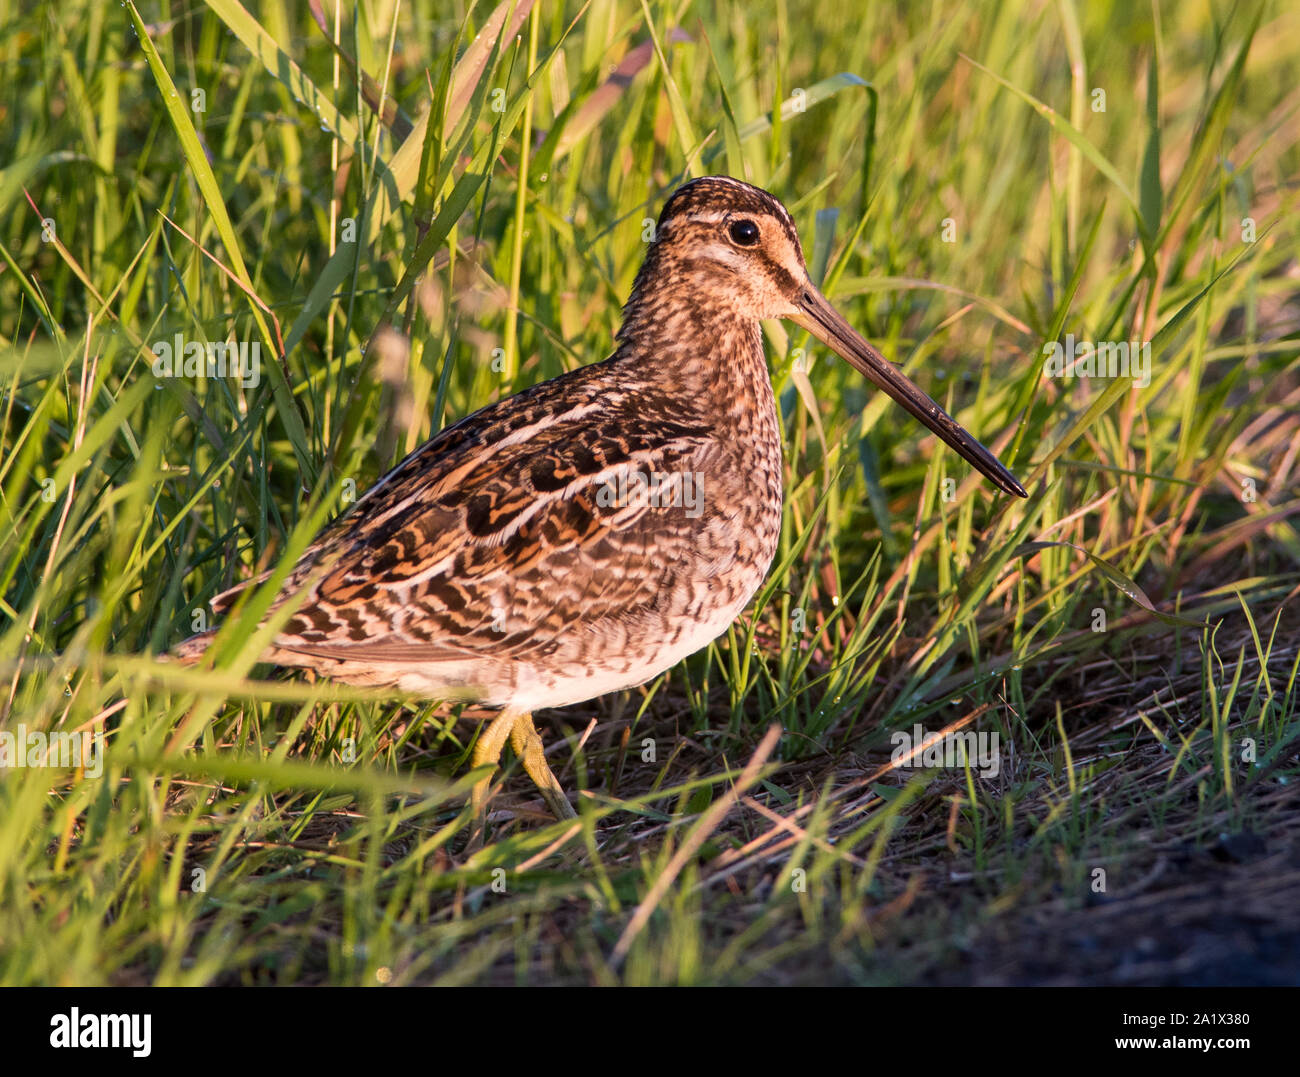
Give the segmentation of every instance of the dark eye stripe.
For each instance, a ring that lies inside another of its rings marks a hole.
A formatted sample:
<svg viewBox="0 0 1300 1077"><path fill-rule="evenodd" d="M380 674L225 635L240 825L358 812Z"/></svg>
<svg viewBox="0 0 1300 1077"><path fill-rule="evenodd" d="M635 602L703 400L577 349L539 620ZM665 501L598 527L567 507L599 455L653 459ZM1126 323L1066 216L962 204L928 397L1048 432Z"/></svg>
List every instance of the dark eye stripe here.
<svg viewBox="0 0 1300 1077"><path fill-rule="evenodd" d="M776 281L783 292L787 294L793 294L797 289L797 282L788 270L770 257L763 257L765 271Z"/></svg>

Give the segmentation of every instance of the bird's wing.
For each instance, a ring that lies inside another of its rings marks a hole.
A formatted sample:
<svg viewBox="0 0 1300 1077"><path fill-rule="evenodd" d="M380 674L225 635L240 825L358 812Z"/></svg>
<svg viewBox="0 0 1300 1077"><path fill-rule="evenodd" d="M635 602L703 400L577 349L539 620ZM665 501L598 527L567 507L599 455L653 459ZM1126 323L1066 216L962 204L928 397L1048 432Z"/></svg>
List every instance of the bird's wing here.
<svg viewBox="0 0 1300 1077"><path fill-rule="evenodd" d="M635 477L683 475L713 432L680 404L611 389L608 382L560 388L552 382L483 410L441 433L382 478L307 551L291 573L276 604L307 591L275 642L281 648L324 657L377 661L444 661L468 656L521 657L537 653L573 622L618 618L658 600L684 566L670 548L674 537L691 531L678 517L691 510L668 489L654 502ZM220 612L243 585L213 600Z"/></svg>

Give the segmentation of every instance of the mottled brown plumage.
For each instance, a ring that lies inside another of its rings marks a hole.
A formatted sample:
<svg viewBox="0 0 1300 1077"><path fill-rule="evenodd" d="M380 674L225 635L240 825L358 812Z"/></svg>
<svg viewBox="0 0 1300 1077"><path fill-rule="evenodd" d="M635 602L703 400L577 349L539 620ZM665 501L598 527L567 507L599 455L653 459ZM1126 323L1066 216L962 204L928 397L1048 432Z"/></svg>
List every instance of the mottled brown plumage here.
<svg viewBox="0 0 1300 1077"><path fill-rule="evenodd" d="M777 548L782 498L779 424L760 337L760 318L790 317L819 335L1009 492L1024 493L1004 468L840 320L809 281L794 224L779 202L764 191L725 177L687 183L668 200L627 306L612 356L491 405L438 434L382 478L301 557L276 601L299 603L264 659L281 665L309 667L344 683L390 686L432 697L467 695L505 710L483 735L475 762L494 762L507 734L558 814L572 814L545 762L529 714L536 708L570 704L647 681L724 632L761 584ZM210 632L181 643L175 654L194 661L210 642ZM227 611L250 580L212 600L218 613ZM651 498L635 477L667 483Z"/></svg>

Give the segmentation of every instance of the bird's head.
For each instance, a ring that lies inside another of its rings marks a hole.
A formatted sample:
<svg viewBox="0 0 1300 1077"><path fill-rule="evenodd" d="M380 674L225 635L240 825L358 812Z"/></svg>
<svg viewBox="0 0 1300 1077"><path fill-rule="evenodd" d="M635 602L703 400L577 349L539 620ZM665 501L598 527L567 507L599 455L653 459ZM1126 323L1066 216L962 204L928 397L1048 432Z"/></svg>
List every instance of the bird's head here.
<svg viewBox="0 0 1300 1077"><path fill-rule="evenodd" d="M683 294L702 323L707 315L720 314L746 320L787 318L809 331L922 422L1002 490L1021 497L1027 496L1023 487L991 453L849 325L811 281L793 219L780 201L764 190L728 177L714 176L697 179L678 188L666 202L656 226L652 250L637 285L642 323L653 322L656 305L674 302L678 314Z"/></svg>
<svg viewBox="0 0 1300 1077"><path fill-rule="evenodd" d="M713 176L697 179L678 188L664 206L655 230L655 255L660 275L691 282L695 301L730 308L736 315L757 320L793 316L799 295L810 283L798 235L788 211L775 197L757 187L726 177Z"/></svg>

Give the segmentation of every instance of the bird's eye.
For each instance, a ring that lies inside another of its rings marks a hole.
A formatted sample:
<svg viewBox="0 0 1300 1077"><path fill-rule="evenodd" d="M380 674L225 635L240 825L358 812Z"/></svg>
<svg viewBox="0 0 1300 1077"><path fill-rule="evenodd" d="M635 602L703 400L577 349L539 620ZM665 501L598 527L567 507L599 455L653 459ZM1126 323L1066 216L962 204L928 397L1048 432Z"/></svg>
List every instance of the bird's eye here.
<svg viewBox="0 0 1300 1077"><path fill-rule="evenodd" d="M740 219L731 223L729 227L729 235L733 242L740 246L748 247L757 244L760 235L758 226L754 221L747 219Z"/></svg>

